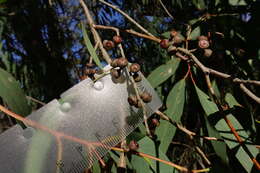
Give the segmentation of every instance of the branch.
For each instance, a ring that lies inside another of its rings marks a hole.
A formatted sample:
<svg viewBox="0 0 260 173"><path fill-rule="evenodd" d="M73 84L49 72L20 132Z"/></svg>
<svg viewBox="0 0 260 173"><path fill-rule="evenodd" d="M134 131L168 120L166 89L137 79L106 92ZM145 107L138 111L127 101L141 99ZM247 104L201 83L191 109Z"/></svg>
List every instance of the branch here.
<svg viewBox="0 0 260 173"><path fill-rule="evenodd" d="M168 16L174 20L174 18L167 9L161 0L159 0L160 3L164 10L167 14Z"/></svg>
<svg viewBox="0 0 260 173"><path fill-rule="evenodd" d="M245 93L259 104L260 104L260 98L255 95L254 96L254 92L253 94L249 89L246 88L244 84L240 83L240 87L243 92L244 90L244 94Z"/></svg>
<svg viewBox="0 0 260 173"><path fill-rule="evenodd" d="M157 37L144 34L138 32L132 29L121 30L118 28L112 26L96 25L92 25L97 29L103 29L114 30L115 32L119 32L119 31L128 33L139 37L148 39L154 41L158 43L160 43L161 39L157 38Z"/></svg>
<svg viewBox="0 0 260 173"><path fill-rule="evenodd" d="M108 64L112 63L111 62L111 59L107 52L103 46L101 39L98 33L93 26L94 24L94 22L92 16L90 14L89 10L87 6L84 2L83 0L79 0L80 3L84 10L85 14L90 26L92 34L93 34L95 41L95 42L99 44L99 47L103 56L103 57Z"/></svg>
<svg viewBox="0 0 260 173"><path fill-rule="evenodd" d="M232 82L237 83L248 83L258 85L260 85L260 81L250 80L243 80L236 78L234 78L233 80L231 75L214 70L203 65L197 58L197 57L188 50L183 48L178 47L177 50L189 56L195 63L204 73L205 74L212 74L216 76L228 79L232 79L232 80ZM248 89L243 85L242 84L242 88L240 84L240 86L241 90L251 98L256 101L256 102L260 104L260 98L258 97L254 94Z"/></svg>
<svg viewBox="0 0 260 173"><path fill-rule="evenodd" d="M210 74L210 68L209 68L205 66L191 53L186 49L180 48L178 48L176 49L188 55L198 66L204 73L207 85L211 95L213 98L213 99L219 110L220 114L223 118L229 127L231 131L235 137L238 142L242 147L248 155L257 168L258 169L260 170L260 165L256 159L254 157L250 151L245 144L242 138L241 138L231 122L230 121L225 115L224 111L219 101L216 96L213 88L212 87L209 74ZM225 74L226 76L228 75L226 74ZM243 89L245 89L244 86ZM247 93L249 91L248 89ZM241 85L240 86L241 88Z"/></svg>

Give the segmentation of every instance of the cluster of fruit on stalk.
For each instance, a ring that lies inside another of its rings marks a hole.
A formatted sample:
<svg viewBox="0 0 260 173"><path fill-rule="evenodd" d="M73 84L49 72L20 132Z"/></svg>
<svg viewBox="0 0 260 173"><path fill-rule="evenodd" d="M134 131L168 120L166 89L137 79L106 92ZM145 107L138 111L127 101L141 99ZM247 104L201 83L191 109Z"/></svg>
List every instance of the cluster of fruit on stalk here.
<svg viewBox="0 0 260 173"><path fill-rule="evenodd" d="M139 64L135 63L129 64L127 58L123 57L118 57L120 58L113 59L109 66L113 67L110 69L110 73L112 77L116 79L120 78L123 69L127 67L131 76L132 76L135 82L139 82L143 79L142 78L139 73L139 72L141 68ZM152 95L145 91L141 93L138 93L140 97L139 97L141 100L138 99L137 95L130 95L127 100L128 100L129 105L134 106L137 108L141 108L142 107L142 103L140 102L148 103L152 101ZM119 36L115 36L114 35L113 40L105 40L103 41L103 45L106 50L110 50L122 42L122 38ZM96 66L92 63L87 63L85 69L84 74L94 80L94 76L97 71ZM159 127L159 120L155 118L152 118L149 122L149 127L150 127L153 132L158 125ZM133 140L128 144L128 149L131 151L135 151L137 150L139 146L137 142Z"/></svg>
<svg viewBox="0 0 260 173"><path fill-rule="evenodd" d="M171 55L175 54L177 50L177 46L178 47L182 45L183 42L184 44L185 39L180 33L174 30L175 31L171 31L169 39L162 39L160 42L160 44L161 48L166 49L167 49L167 52ZM197 38L198 42L197 44L199 51L200 49L203 53L204 58L205 57L209 57L212 55L213 51L209 48L210 46L210 41L208 37L202 35Z"/></svg>

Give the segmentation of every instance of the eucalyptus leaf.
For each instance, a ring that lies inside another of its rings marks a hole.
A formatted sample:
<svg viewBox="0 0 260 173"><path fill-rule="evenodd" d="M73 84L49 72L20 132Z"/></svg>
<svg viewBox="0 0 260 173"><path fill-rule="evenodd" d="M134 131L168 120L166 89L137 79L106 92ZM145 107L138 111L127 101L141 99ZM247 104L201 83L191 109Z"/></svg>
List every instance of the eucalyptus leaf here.
<svg viewBox="0 0 260 173"><path fill-rule="evenodd" d="M228 104L230 108L231 106L231 108L235 106L239 106L242 107L237 101L231 93L227 93L225 96L225 100Z"/></svg>
<svg viewBox="0 0 260 173"><path fill-rule="evenodd" d="M206 118L205 116L206 125L209 136L214 137L221 139L222 139L221 135L220 134L216 129L216 128L209 123L208 118L212 113L214 115L211 116L215 116L213 113L215 113L219 110L218 109L215 103L210 100L209 96L202 91L196 86L195 87L195 88L199 98L199 100L207 116ZM221 158L224 163L228 163L228 157L226 151L226 145L223 143L218 142L220 141L211 141L211 143L217 155Z"/></svg>
<svg viewBox="0 0 260 173"><path fill-rule="evenodd" d="M168 31L161 34L164 38L170 38L170 31Z"/></svg>
<svg viewBox="0 0 260 173"><path fill-rule="evenodd" d="M177 82L170 92L167 98L166 103L167 109L165 112L168 116L177 122L180 122L184 107L185 97L185 79L181 79L178 83ZM176 131L176 127L169 123L170 122L162 121L160 125L156 130L156 134L158 138L158 139L161 143L160 148L163 153L167 153L168 148L171 143Z"/></svg>
<svg viewBox="0 0 260 173"><path fill-rule="evenodd" d="M201 35L201 31L199 26L197 26L197 27L193 29L189 37L190 40L195 40Z"/></svg>
<svg viewBox="0 0 260 173"><path fill-rule="evenodd" d="M97 66L101 69L102 69L102 66L100 61L92 44L91 43L91 42L87 34L85 27L84 27L82 23L81 26L83 34L84 41L87 48L90 54Z"/></svg>
<svg viewBox="0 0 260 173"><path fill-rule="evenodd" d="M161 121L159 127L157 127L155 132L157 136L158 140L159 142L160 140L160 144L159 146L160 150L164 153L166 153L169 147L176 132L176 127L169 123L170 122L165 121Z"/></svg>
<svg viewBox="0 0 260 173"><path fill-rule="evenodd" d="M226 148L226 144L222 142L211 140L211 143L216 153L221 159L225 164L228 164L229 161L228 160L227 152ZM222 138L219 132L208 122L207 117L205 117L206 125L208 133L208 134L210 137L214 137L219 139L223 139Z"/></svg>
<svg viewBox="0 0 260 173"><path fill-rule="evenodd" d="M160 173L172 173L174 169L174 168L168 165L161 163L161 162L159 163L153 160L146 158L140 158L144 160L142 162L139 157L138 159L136 155L135 157L133 157L131 162L133 166L133 168L135 168L137 172L152 172L146 167L149 166L154 170L154 171L159 170ZM168 157L160 150L150 138L146 137L139 141L138 142L140 147L138 151L141 152L151 155L164 160L169 161ZM146 162L143 162L144 161Z"/></svg>
<svg viewBox="0 0 260 173"><path fill-rule="evenodd" d="M166 103L167 108L166 112L168 116L177 122L180 122L181 116L183 112L184 105L185 99L185 83L186 85L185 79L182 79L174 85L174 86L170 92L167 98Z"/></svg>
<svg viewBox="0 0 260 173"><path fill-rule="evenodd" d="M233 148L239 147L239 148L236 153L236 156L238 160L241 164L247 171L248 172L250 172L253 166L253 162L251 162L251 160L249 156L242 147L238 144L237 140L231 131L224 119L222 119L215 125L216 129L220 131L221 136L224 138L225 142L228 146L231 149L235 149ZM227 117L230 122L233 126L234 128L242 139L245 140L249 139L249 136L237 119L231 114L227 115ZM257 148L255 146L247 145L246 146L255 158L259 152Z"/></svg>
<svg viewBox="0 0 260 173"><path fill-rule="evenodd" d="M221 96L217 83L215 79L213 82L212 80L212 88L214 89L215 93L215 94L219 99Z"/></svg>
<svg viewBox="0 0 260 173"><path fill-rule="evenodd" d="M155 88L164 82L171 76L175 73L179 65L180 61L179 59L175 58L169 61L165 64L162 65L158 67L154 70L151 73L147 78L151 85Z"/></svg>
<svg viewBox="0 0 260 173"><path fill-rule="evenodd" d="M233 6L242 5L247 5L246 1L244 0L229 0L229 4Z"/></svg>
<svg viewBox="0 0 260 173"><path fill-rule="evenodd" d="M210 99L211 98L196 86L195 87L196 91L201 104L205 112L208 116L211 114L218 112L218 108L216 104Z"/></svg>
<svg viewBox="0 0 260 173"><path fill-rule="evenodd" d="M27 102L26 96L21 88L20 84L14 79L12 75L1 68L0 69L0 96L3 100L13 112L14 112L25 117L26 116L31 112L31 109Z"/></svg>
<svg viewBox="0 0 260 173"><path fill-rule="evenodd" d="M97 160L93 165L92 169L93 167L93 173L101 173L101 169L99 164Z"/></svg>
<svg viewBox="0 0 260 173"><path fill-rule="evenodd" d="M205 8L205 4L204 0L192 0L193 4L200 10L206 9Z"/></svg>

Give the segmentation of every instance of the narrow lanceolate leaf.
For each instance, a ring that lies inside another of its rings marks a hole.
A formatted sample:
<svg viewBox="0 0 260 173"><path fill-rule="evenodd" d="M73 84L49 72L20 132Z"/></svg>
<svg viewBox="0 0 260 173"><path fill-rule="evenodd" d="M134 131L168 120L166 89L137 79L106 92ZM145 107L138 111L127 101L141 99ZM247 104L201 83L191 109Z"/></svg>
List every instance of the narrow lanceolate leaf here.
<svg viewBox="0 0 260 173"><path fill-rule="evenodd" d="M185 97L185 79L183 79L178 82L178 84L177 82L170 92L167 98L166 103L167 108L166 112L168 116L177 122L180 122L181 116L183 112Z"/></svg>
<svg viewBox="0 0 260 173"><path fill-rule="evenodd" d="M101 173L101 169L99 163L96 161L93 165L93 167L92 168L94 173Z"/></svg>
<svg viewBox="0 0 260 173"><path fill-rule="evenodd" d="M229 4L233 6L242 5L247 5L246 1L244 0L229 0Z"/></svg>
<svg viewBox="0 0 260 173"><path fill-rule="evenodd" d="M141 158L138 156L136 156L132 155L132 159L131 162L134 169L139 173L148 172L148 173L152 172L154 172L149 170L149 167L154 170L154 171L159 170L158 172L163 173L172 173L174 168L165 164L161 163L161 162L157 164L157 162L153 160L146 158ZM138 142L140 147L138 150L138 151L154 156L163 160L169 161L168 157L159 149L158 151L157 148L154 142L150 138L146 137L139 141Z"/></svg>
<svg viewBox="0 0 260 173"><path fill-rule="evenodd" d="M169 61L165 64L158 67L153 71L151 73L148 77L148 80L150 83L154 88L158 86L162 83L164 82L171 76L175 73L179 65L180 61L179 59L175 58Z"/></svg>
<svg viewBox="0 0 260 173"><path fill-rule="evenodd" d="M185 93L185 80L183 79L176 83L175 85L170 92L167 98L166 104L167 108L166 112L165 113L171 118L177 122L181 122L180 121L183 111L184 107ZM156 134L159 140L161 141L160 148L163 153L166 153L171 142L175 134L176 130L176 128L171 124L165 121L164 120L156 130Z"/></svg>
<svg viewBox="0 0 260 173"><path fill-rule="evenodd" d="M219 130L221 135L225 140L226 143L230 149L234 149L236 152L236 154L235 154L238 160L245 169L247 172L251 172L252 166L253 168L253 163L250 158L249 156L241 146L236 142L234 141L237 141L235 137L231 132L230 129L227 124L222 118L221 120L217 122L216 126L215 126L217 130ZM241 138L245 140L249 139L249 136L242 126L235 117L231 114L230 113L227 117L238 133ZM255 158L259 152L257 148L255 146L251 145L246 145L248 149ZM240 147L238 149L238 151L236 147Z"/></svg>
<svg viewBox="0 0 260 173"><path fill-rule="evenodd" d="M201 104L207 116L208 116L218 111L218 109L216 105L213 101L210 100L209 96L202 91L196 86L195 86L198 97ZM226 151L226 145L223 143L216 141L211 141L213 147L217 155L226 163L228 162L228 157ZM221 136L219 133L215 128L215 127L211 125L208 121L207 117L205 117L207 129L208 131L208 135L212 137L220 138L221 140Z"/></svg>
<svg viewBox="0 0 260 173"><path fill-rule="evenodd" d="M236 141L237 141L235 137L231 131L225 120L220 117L213 117L213 119L218 119L218 120L215 126L216 132L212 127L208 128L209 135L212 136L219 138L218 136L220 135L230 149L234 149L237 147L239 147L237 151L236 152L236 156L238 160L248 173L249 172L250 172L252 168L253 164L250 159L248 155L245 151ZM218 110L217 106L211 101L210 101L208 96L202 91L197 87L196 86L196 90L198 94L199 99L204 110L208 116L215 116L217 115L212 114L218 111ZM250 137L249 136L242 126L232 114L230 114L226 116L238 133L241 138L243 139L247 139ZM223 145L222 147L218 144L217 143L212 141L213 146L217 154L223 159L223 156L219 155L219 153L225 153L225 151L223 151ZM254 146L247 145L247 147L254 157L259 153L257 148L253 147ZM232 98L230 102L232 104L228 105L230 106L236 102ZM220 133L214 135L212 132L216 133Z"/></svg>
<svg viewBox="0 0 260 173"><path fill-rule="evenodd" d="M27 102L26 97L21 88L19 83L12 77L12 75L1 68L0 69L0 96L3 100L8 106L14 112L23 116L27 116L31 111L31 110Z"/></svg>
<svg viewBox="0 0 260 173"><path fill-rule="evenodd" d="M218 111L218 107L217 106L213 101L214 100L209 99L211 98L201 90L196 86L195 86L198 97L203 108L206 114L209 115L214 113Z"/></svg>
<svg viewBox="0 0 260 173"><path fill-rule="evenodd" d="M226 151L227 153L226 148L226 144L222 142L216 141L211 141L213 147L218 156L219 156L224 163L228 164L228 157ZM205 117L206 126L207 128L208 134L210 137L214 137L220 139L222 138L219 132L208 122L207 117Z"/></svg>
<svg viewBox="0 0 260 173"><path fill-rule="evenodd" d="M225 95L225 100L228 104L230 108L231 106L231 108L235 106L240 106L241 107L243 106L239 104L232 94L228 93Z"/></svg>
<svg viewBox="0 0 260 173"><path fill-rule="evenodd" d="M205 8L205 4L204 0L192 0L194 5L200 10L206 9Z"/></svg>
<svg viewBox="0 0 260 173"><path fill-rule="evenodd" d="M164 38L170 38L170 32L168 31L161 34Z"/></svg>
<svg viewBox="0 0 260 173"><path fill-rule="evenodd" d="M92 44L91 43L91 42L88 36L84 26L83 27L83 23L81 26L82 28L84 41L87 48L91 56L98 67L102 69L102 66L100 61Z"/></svg>
<svg viewBox="0 0 260 173"><path fill-rule="evenodd" d="M159 141L160 141L160 145L159 146L160 150L164 153L166 153L169 147L169 146L171 143L176 131L176 127L169 123L170 122L165 121L161 121L160 124L160 126L156 128L156 132L155 132Z"/></svg>
<svg viewBox="0 0 260 173"><path fill-rule="evenodd" d="M199 25L198 27L194 28L191 33L189 37L190 40L195 40L201 35L201 31Z"/></svg>

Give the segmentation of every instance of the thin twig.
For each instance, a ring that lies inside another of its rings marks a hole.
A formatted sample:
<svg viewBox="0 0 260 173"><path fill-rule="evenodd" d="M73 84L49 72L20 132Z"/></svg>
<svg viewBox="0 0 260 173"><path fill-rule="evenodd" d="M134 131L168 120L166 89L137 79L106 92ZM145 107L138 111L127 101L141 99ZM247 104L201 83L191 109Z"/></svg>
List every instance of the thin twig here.
<svg viewBox="0 0 260 173"><path fill-rule="evenodd" d="M196 151L199 153L199 154L204 160L207 164L207 165L211 165L211 163L207 157L201 149L197 146L195 146Z"/></svg>
<svg viewBox="0 0 260 173"><path fill-rule="evenodd" d="M166 7L161 0L159 0L160 3L164 10L170 18L172 18L173 21L174 19L174 18L170 13Z"/></svg>
<svg viewBox="0 0 260 173"><path fill-rule="evenodd" d="M116 6L109 3L103 0L100 0L98 1L112 8L117 11L124 16L131 22L134 24L141 30L148 35L155 37L154 36L153 34L152 34L144 28L139 24L132 18L127 14L121 10Z"/></svg>
<svg viewBox="0 0 260 173"><path fill-rule="evenodd" d="M188 136L189 134L190 139L193 139L193 135L194 136L197 134L187 129L175 121L170 118L165 114L162 112L158 110L156 111L154 112L161 117L163 119L169 122L180 130L187 134Z"/></svg>
<svg viewBox="0 0 260 173"><path fill-rule="evenodd" d="M236 78L234 79L233 80L231 75L221 72L214 70L205 66L198 60L196 56L193 55L189 50L182 48L178 47L177 50L183 53L184 53L190 57L195 63L204 73L205 74L212 74L216 76L224 78L229 79L232 79L232 81L232 82L237 83L248 83L258 85L260 84L260 81L248 80L243 80ZM260 104L260 98L258 97L249 90L243 85L242 84L242 88L240 84L240 87L245 94L247 94L247 95L258 103Z"/></svg>
<svg viewBox="0 0 260 173"><path fill-rule="evenodd" d="M152 36L145 34L140 33L132 29L121 30L118 28L112 26L96 25L92 25L97 29L105 29L114 30L116 32L120 32L118 31L124 32L137 36L141 38L145 38L156 42L159 43L160 43L161 39L154 36Z"/></svg>
<svg viewBox="0 0 260 173"><path fill-rule="evenodd" d="M30 100L34 101L34 102L39 104L43 106L47 104L45 103L40 101L30 96L26 96L27 99Z"/></svg>
<svg viewBox="0 0 260 173"><path fill-rule="evenodd" d="M254 100L258 103L260 104L260 98L253 94L250 90L246 88L244 84L240 83L240 87L242 91L243 89L244 93L245 93Z"/></svg>
<svg viewBox="0 0 260 173"><path fill-rule="evenodd" d="M91 15L87 6L83 0L79 0L80 3L84 10L85 14L90 26L92 34L93 34L94 38L96 43L99 43L99 47L103 56L104 60L109 64L111 63L111 59L109 55L103 46L101 39L98 33L94 27L93 28L94 23L93 19Z"/></svg>

